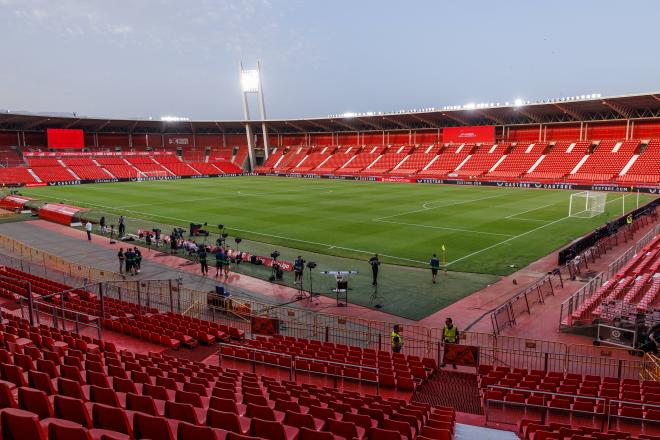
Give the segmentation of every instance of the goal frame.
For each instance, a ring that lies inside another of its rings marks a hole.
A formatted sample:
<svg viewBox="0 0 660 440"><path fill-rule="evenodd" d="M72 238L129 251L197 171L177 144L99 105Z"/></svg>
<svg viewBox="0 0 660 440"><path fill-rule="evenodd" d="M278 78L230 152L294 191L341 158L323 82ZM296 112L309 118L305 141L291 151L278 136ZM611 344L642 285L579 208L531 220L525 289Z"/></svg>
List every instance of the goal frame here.
<svg viewBox="0 0 660 440"><path fill-rule="evenodd" d="M568 217L579 218L592 218L605 213L605 208L607 201L607 193L592 191L583 191L575 193L571 193L569 203L569 210ZM574 212L574 207L580 208L582 205L584 209ZM584 198L584 202L580 200Z"/></svg>

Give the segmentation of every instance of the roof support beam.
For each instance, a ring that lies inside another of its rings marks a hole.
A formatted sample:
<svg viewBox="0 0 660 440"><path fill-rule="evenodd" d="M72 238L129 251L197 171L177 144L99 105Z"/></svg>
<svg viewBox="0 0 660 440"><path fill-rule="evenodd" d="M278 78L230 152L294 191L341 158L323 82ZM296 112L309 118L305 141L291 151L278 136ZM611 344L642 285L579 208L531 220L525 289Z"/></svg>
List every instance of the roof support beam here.
<svg viewBox="0 0 660 440"><path fill-rule="evenodd" d="M627 119L631 118L632 112L630 109L625 106L620 104L612 103L608 101L603 100L602 103L613 110L618 114L622 116Z"/></svg>
<svg viewBox="0 0 660 440"><path fill-rule="evenodd" d="M429 125L434 128L440 128L437 124L437 123L429 119L415 114L414 114L409 115L415 119L416 119Z"/></svg>
<svg viewBox="0 0 660 440"><path fill-rule="evenodd" d="M38 118L38 119L30 124L29 124L22 129L24 130L28 130L40 125L45 122L50 121L50 118Z"/></svg>
<svg viewBox="0 0 660 440"><path fill-rule="evenodd" d="M583 120L585 119L583 115L581 113L574 110L569 109L569 108L564 106L557 103L553 103L554 106L572 117L577 120Z"/></svg>
<svg viewBox="0 0 660 440"><path fill-rule="evenodd" d="M97 132L103 129L111 123L109 120L104 122L96 128L93 130Z"/></svg>
<svg viewBox="0 0 660 440"><path fill-rule="evenodd" d="M375 129L381 131L383 130L382 126L380 126L370 121L376 120L373 118L359 118L358 121Z"/></svg>
<svg viewBox="0 0 660 440"><path fill-rule="evenodd" d="M357 128L343 121L342 121L335 119L331 121L332 122L343 127L348 129L351 131L359 131Z"/></svg>
<svg viewBox="0 0 660 440"><path fill-rule="evenodd" d="M302 132L308 132L309 130L297 124L290 121L286 121L285 124L293 127Z"/></svg>
<svg viewBox="0 0 660 440"><path fill-rule="evenodd" d="M406 129L411 129L411 127L396 120L389 117L387 117L383 116L382 119L383 120L390 122L396 125L401 128Z"/></svg>
<svg viewBox="0 0 660 440"><path fill-rule="evenodd" d="M332 130L331 128L318 122L314 120L307 120L305 121L326 131L331 132Z"/></svg>
<svg viewBox="0 0 660 440"><path fill-rule="evenodd" d="M68 129L75 125L76 124L82 119L78 118L76 119L75 119L65 126L64 128Z"/></svg>
<svg viewBox="0 0 660 440"><path fill-rule="evenodd" d="M464 125L470 125L470 124L468 120L452 112L443 112L442 115L447 118Z"/></svg>
<svg viewBox="0 0 660 440"><path fill-rule="evenodd" d="M506 125L506 123L501 119L491 114L486 110L476 110L476 113L481 115L487 119L488 119L500 125Z"/></svg>
<svg viewBox="0 0 660 440"><path fill-rule="evenodd" d="M516 111L517 111L524 116L536 123L541 123L543 122L541 118L534 113L528 110L526 110L522 108L517 108Z"/></svg>
<svg viewBox="0 0 660 440"><path fill-rule="evenodd" d="M218 128L219 132L224 134L225 132L225 131L220 125L218 122L215 122L216 127Z"/></svg>

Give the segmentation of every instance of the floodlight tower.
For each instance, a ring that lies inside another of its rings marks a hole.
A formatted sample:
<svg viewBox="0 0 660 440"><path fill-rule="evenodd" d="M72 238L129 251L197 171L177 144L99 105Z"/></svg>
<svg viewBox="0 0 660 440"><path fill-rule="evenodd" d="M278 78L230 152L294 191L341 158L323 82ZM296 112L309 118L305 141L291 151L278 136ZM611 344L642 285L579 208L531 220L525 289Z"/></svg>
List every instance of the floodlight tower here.
<svg viewBox="0 0 660 440"><path fill-rule="evenodd" d="M253 142L252 129L250 123L250 115L248 101L248 94L253 93L258 93L260 108L262 132L264 140L265 157L268 158L268 135L266 123L266 116L263 92L261 83L260 64L258 60L256 69L244 69L242 60L239 66L241 84L246 134L248 143L250 167L252 171L255 166L254 149Z"/></svg>

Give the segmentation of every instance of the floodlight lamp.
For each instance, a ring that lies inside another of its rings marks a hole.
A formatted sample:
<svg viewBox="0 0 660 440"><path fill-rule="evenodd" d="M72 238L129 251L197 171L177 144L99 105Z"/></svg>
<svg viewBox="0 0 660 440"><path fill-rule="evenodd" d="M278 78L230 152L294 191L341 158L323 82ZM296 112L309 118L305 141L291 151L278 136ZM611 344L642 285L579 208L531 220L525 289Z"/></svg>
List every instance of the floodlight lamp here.
<svg viewBox="0 0 660 440"><path fill-rule="evenodd" d="M470 110L475 108L476 107L475 103L469 103L463 106L466 109L470 109Z"/></svg>
<svg viewBox="0 0 660 440"><path fill-rule="evenodd" d="M245 93L255 93L259 91L260 85L260 81L259 74L258 70L241 70L241 81L242 91Z"/></svg>
<svg viewBox="0 0 660 440"><path fill-rule="evenodd" d="M519 98L514 100L514 105L515 107L519 107L523 105L524 103L525 102L521 99Z"/></svg>

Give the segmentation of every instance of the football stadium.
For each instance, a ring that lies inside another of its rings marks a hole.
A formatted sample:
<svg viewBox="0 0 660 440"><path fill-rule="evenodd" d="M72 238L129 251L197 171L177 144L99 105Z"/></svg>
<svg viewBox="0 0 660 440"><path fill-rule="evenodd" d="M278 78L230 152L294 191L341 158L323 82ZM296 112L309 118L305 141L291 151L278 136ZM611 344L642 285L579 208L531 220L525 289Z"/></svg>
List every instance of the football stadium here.
<svg viewBox="0 0 660 440"><path fill-rule="evenodd" d="M30 59L35 74L7 63L0 117L0 439L26 439L431 440L474 439L660 440L660 96L656 75L593 80L603 91L575 91L554 97L521 98L521 89L545 95L582 86L579 71L589 77L590 61L565 54L565 35L529 36L541 51L574 64L575 76L540 75L532 88L519 64L533 61L519 52L496 88L491 78L455 75L437 69L414 74L419 83L403 85L407 74L400 70L382 71L367 85L359 70L343 72L335 83L319 74L319 65L339 75L330 53L306 51L329 43L298 20L322 15L352 35L351 20L309 3L295 11L281 2L191 2L189 8L145 1L130 19L102 4L73 1L60 3L0 1L1 32L27 52L38 44L100 51L131 63L138 55L153 65L134 62L135 79L103 59L79 72L67 54L55 64ZM330 113L337 102L358 109L393 103L407 108L427 83L436 85L423 91L438 107ZM309 74L325 88L301 99L294 91L309 84L289 62L294 53L309 63ZM382 20L428 20L413 1L409 9L384 5ZM402 84L388 101L366 92L389 80ZM473 98L476 80L512 98ZM471 40L454 42L461 50L475 50L489 33L479 28ZM163 35L170 36L168 70L147 52L161 53ZM467 6L427 5L429 11L469 15ZM504 7L527 19L543 9ZM175 37L163 22L184 17ZM603 3L604 20L618 21L613 8ZM659 15L657 5L647 3L648 20ZM338 35L336 44L348 49L353 40ZM641 61L653 49L632 48ZM136 112L167 113L161 117L135 117ZM466 98L461 106L440 100ZM210 48L217 49L218 60L209 61ZM287 38L305 42L285 48ZM93 76L104 68L105 84ZM421 36L399 36L410 44ZM229 115L218 118L214 105Z"/></svg>

